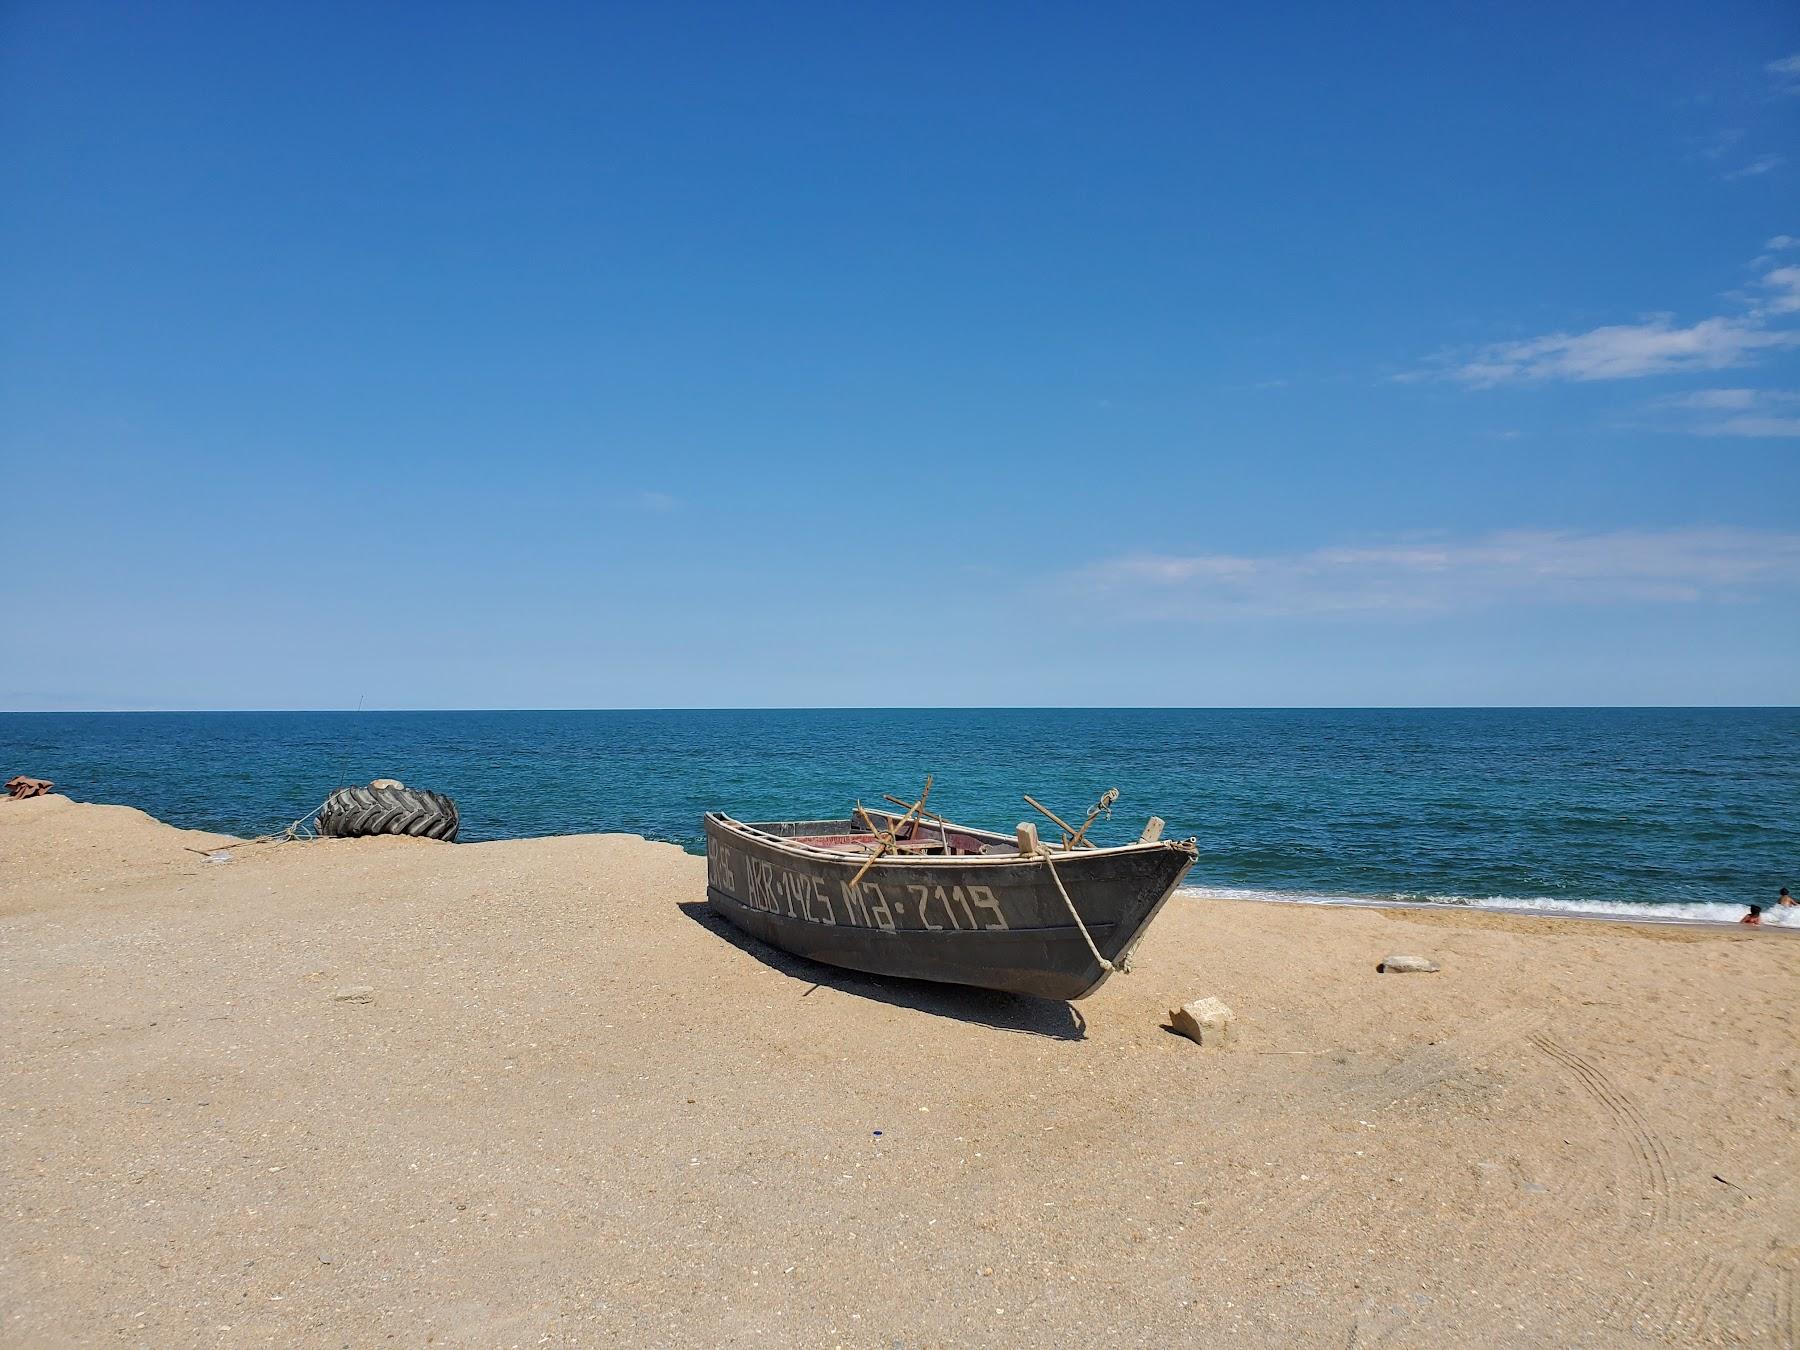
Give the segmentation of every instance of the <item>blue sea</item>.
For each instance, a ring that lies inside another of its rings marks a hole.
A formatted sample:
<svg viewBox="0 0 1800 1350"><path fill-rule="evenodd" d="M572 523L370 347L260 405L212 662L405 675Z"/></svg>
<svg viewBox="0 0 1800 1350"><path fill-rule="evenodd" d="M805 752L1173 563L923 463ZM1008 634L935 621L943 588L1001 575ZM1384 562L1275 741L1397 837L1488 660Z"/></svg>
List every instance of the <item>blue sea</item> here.
<svg viewBox="0 0 1800 1350"><path fill-rule="evenodd" d="M451 793L460 805L464 841L589 831L632 832L701 852L700 815L719 808L747 820L844 815L853 801L916 796L927 773L936 777L930 804L953 819L1006 830L1031 814L1020 799L1026 791L1066 817L1080 817L1105 788L1120 789L1118 809L1094 833L1108 843L1134 838L1151 813L1166 818L1169 836L1197 836L1201 854L1187 884L1201 893L1294 901L1398 901L1726 921L1800 880L1800 709L1276 710L973 709L0 714L0 774L48 777L75 799L129 804L180 826L256 836L312 811L332 787L386 776Z"/></svg>

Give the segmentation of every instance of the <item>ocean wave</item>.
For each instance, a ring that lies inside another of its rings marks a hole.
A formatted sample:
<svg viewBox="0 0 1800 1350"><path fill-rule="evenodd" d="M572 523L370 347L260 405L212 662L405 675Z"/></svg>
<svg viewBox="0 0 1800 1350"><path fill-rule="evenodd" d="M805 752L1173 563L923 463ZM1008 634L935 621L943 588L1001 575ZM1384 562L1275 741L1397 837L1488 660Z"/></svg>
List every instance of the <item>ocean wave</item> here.
<svg viewBox="0 0 1800 1350"><path fill-rule="evenodd" d="M1500 896L1483 897L1398 893L1387 895L1350 895L1210 886L1183 886L1179 893L1188 897L1274 903L1391 908L1400 907L1456 907L1487 911L1658 923L1736 925L1744 916L1747 905L1718 902L1640 902ZM1800 908L1782 908L1765 904L1762 917L1764 925L1800 929Z"/></svg>

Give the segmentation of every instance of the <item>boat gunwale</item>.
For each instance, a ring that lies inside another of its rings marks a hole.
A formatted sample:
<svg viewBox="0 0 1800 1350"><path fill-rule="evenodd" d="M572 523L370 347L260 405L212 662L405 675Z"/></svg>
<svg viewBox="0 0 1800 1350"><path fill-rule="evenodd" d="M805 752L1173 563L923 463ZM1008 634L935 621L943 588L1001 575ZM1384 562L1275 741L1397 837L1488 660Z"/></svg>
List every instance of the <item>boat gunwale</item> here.
<svg viewBox="0 0 1800 1350"><path fill-rule="evenodd" d="M717 822L726 830L786 852L856 866L871 862L873 867L1018 866L1041 864L1046 855L1002 854L928 855L923 854L885 855L874 858L799 842L793 837L770 834L759 825L829 822L795 821L743 822L722 812L707 812L704 822ZM1198 856L1197 840L1162 839L1149 842L1135 841L1126 844L1069 850L1052 845L1058 863L1072 860L1169 851L1185 852L1191 859ZM1002 834L945 821L946 828L972 836L1011 844L1014 840ZM890 819L901 819L889 813L880 812Z"/></svg>

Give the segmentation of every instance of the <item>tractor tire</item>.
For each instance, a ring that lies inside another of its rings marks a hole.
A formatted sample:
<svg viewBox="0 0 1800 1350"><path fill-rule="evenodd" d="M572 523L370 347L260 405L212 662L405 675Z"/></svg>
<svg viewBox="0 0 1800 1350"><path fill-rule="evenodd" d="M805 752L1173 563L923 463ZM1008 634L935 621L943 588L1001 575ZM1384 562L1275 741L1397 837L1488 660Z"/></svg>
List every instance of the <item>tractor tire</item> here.
<svg viewBox="0 0 1800 1350"><path fill-rule="evenodd" d="M354 837L378 835L397 835L454 842L459 829L459 813L453 800L443 794L400 786L370 786L341 788L333 792L318 813L318 834L329 837Z"/></svg>

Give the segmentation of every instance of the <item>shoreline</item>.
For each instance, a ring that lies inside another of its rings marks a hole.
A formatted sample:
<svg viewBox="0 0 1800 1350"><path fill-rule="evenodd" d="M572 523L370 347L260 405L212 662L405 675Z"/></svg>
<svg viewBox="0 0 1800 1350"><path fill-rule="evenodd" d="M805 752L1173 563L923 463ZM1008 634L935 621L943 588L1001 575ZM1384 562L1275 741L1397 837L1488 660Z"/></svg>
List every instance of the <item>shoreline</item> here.
<svg viewBox="0 0 1800 1350"><path fill-rule="evenodd" d="M1184 882L1176 894L1194 900L1307 907L1415 911L1426 913L1470 914L1593 922L1630 926L1642 925L1714 931L1751 928L1800 937L1800 908L1792 908L1785 915L1778 907L1765 903L1761 925L1743 925L1738 918L1656 914L1654 902L1579 901L1479 899L1462 898L1435 900L1322 894L1189 885ZM1671 907L1712 905L1741 911L1748 906L1727 907L1721 902L1664 902ZM1572 905L1619 906L1616 913L1601 908L1577 909Z"/></svg>

